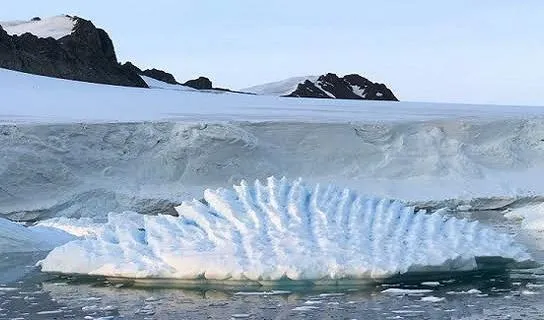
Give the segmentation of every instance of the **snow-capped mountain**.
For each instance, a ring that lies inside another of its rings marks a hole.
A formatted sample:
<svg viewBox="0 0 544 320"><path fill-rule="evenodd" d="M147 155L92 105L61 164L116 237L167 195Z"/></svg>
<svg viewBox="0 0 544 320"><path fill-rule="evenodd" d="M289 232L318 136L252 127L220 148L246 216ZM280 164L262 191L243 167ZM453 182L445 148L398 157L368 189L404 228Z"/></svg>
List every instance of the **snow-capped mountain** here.
<svg viewBox="0 0 544 320"><path fill-rule="evenodd" d="M0 68L40 75L65 79L105 84L138 87L148 87L137 73L121 66L118 62L113 43L109 36L105 31L94 26L93 22L77 17L65 15L45 19L35 18L29 21L0 22Z"/></svg>
<svg viewBox="0 0 544 320"><path fill-rule="evenodd" d="M129 62L122 64L118 62L113 43L106 31L95 27L91 21L67 15L60 15L55 17L43 18L36 17L26 21L10 21L0 22L0 68L4 68L38 75L103 84L137 87L149 87L150 79L161 81L161 87L178 90L185 90L183 86L201 90L210 90L217 93L225 92L246 93L275 96L375 100L398 100L385 85L372 82L356 74L348 75L342 78L330 73L320 76L311 76L297 77L235 91L214 87L208 78L201 77L182 83L178 82L172 74L155 68L143 70ZM158 88L155 82L153 87Z"/></svg>
<svg viewBox="0 0 544 320"><path fill-rule="evenodd" d="M291 78L281 81L269 83L244 89L242 91L263 95L315 98L375 100L385 100L398 101L392 91L383 84L379 83L375 83L357 74L353 74L347 75L341 78L332 72L318 77L316 76L297 77Z"/></svg>

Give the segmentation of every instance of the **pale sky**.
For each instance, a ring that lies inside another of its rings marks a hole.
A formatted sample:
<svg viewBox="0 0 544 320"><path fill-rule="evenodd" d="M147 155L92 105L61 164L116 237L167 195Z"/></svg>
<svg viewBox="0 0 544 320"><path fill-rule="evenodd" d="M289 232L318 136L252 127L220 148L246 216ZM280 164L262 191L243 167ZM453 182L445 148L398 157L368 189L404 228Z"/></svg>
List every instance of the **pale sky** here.
<svg viewBox="0 0 544 320"><path fill-rule="evenodd" d="M381 1L351 0L322 1L290 0L259 1L249 0L192 0L114 1L31 0L27 1L1 1L0 20L15 20L49 16L66 13L89 19L109 33L113 40L120 61L130 60L142 68L157 67L173 73L180 82L202 75L210 77L215 85L236 89L295 76L316 75L331 72L339 74L358 73L372 80L385 83L401 100L447 102L544 105L544 1L540 0L385 0Z"/></svg>

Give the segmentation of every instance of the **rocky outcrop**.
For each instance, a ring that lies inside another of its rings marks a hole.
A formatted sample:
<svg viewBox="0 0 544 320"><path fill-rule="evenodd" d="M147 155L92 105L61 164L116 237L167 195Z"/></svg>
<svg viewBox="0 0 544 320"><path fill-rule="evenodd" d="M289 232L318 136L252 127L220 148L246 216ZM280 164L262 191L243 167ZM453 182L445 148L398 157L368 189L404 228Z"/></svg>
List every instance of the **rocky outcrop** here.
<svg viewBox="0 0 544 320"><path fill-rule="evenodd" d="M208 90L213 89L212 82L208 78L204 77L199 77L199 78L187 81L182 85L186 86L199 90Z"/></svg>
<svg viewBox="0 0 544 320"><path fill-rule="evenodd" d="M317 80L313 82L309 80L299 84L295 90L285 96L292 97L323 98L335 99L348 99L371 100L383 100L398 101L392 91L383 84L379 83L375 83L359 75L355 74L347 75L341 78L331 72L327 74L320 76Z"/></svg>
<svg viewBox="0 0 544 320"><path fill-rule="evenodd" d="M146 83L133 71L123 67L118 63L113 44L107 33L103 30L95 27L90 21L75 17L75 25L72 33L57 40L50 38L40 38L27 32L19 36L11 36L0 26L0 67L23 72L52 77L89 82L105 84L138 87L147 87Z"/></svg>
<svg viewBox="0 0 544 320"><path fill-rule="evenodd" d="M152 68L154 69L143 70L142 74L149 77L169 84L178 84L173 75L167 72L158 69Z"/></svg>
<svg viewBox="0 0 544 320"><path fill-rule="evenodd" d="M146 76L154 79L160 81L170 84L179 84L175 79L175 77L171 74L162 70L157 69L153 68L153 69L142 70L138 67L133 64L129 61L121 65L126 69L136 73L140 75Z"/></svg>

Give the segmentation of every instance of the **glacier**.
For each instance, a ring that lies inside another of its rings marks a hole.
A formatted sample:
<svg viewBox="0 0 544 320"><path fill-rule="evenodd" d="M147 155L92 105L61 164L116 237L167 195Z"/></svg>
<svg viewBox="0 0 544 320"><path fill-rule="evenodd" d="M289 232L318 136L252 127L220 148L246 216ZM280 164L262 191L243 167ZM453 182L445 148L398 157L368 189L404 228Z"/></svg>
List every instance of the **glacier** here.
<svg viewBox="0 0 544 320"><path fill-rule="evenodd" d="M248 281L263 284L276 281L335 281L365 279L380 279L412 272L445 272L478 270L478 257L498 257L519 262L531 261L531 256L524 247L515 243L512 236L499 233L479 223L445 216L439 212L428 214L393 200L361 196L351 190L317 184L311 188L300 179L292 181L270 177L263 184L258 180L251 185L244 181L230 189L206 189L203 199L184 202L176 208L178 216L163 215L151 216L128 212L120 214L110 213L105 224L100 228L92 227L93 232L85 232L85 237L71 241L54 249L39 263L43 272L97 275L111 277L230 281Z"/></svg>

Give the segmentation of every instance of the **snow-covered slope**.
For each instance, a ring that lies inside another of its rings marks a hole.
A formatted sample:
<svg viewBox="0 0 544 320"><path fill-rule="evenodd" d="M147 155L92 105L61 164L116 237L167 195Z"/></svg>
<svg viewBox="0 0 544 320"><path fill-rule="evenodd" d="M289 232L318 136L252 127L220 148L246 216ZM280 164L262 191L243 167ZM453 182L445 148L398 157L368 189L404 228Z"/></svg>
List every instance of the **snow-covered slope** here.
<svg viewBox="0 0 544 320"><path fill-rule="evenodd" d="M51 37L55 39L59 39L67 35L71 34L76 22L73 18L65 15L61 15L57 16L45 18L39 20L23 21L0 21L0 24L7 33L11 35L21 35L25 33L30 33L36 35L37 37L44 38Z"/></svg>
<svg viewBox="0 0 544 320"><path fill-rule="evenodd" d="M313 82L317 80L319 76L305 76L301 77L294 77L286 79L281 81L273 82L242 89L239 91L245 92L252 93L260 95L277 96L282 96L287 95L291 93L296 90L298 84L302 83L307 80L309 80Z"/></svg>
<svg viewBox="0 0 544 320"><path fill-rule="evenodd" d="M56 248L40 263L43 271L135 278L165 278L248 281L313 280L323 282L330 280L380 278L408 272L450 271L468 271L478 269L477 257L501 257L521 262L530 260L530 255L509 236L497 233L475 222L444 217L439 214L414 213L412 209L394 201L361 197L347 189L341 190L331 186L310 188L299 180L292 182L270 178L264 186L257 180L253 186L243 182L232 189L205 190L204 199L207 205L195 200L176 207L179 217L165 216L147 216L127 213L119 215L110 214L102 233L97 236L71 242Z"/></svg>
<svg viewBox="0 0 544 320"><path fill-rule="evenodd" d="M489 106L299 99L242 95L221 95L189 91L139 89L82 83L34 76L0 69L0 96L5 97L0 107L0 148L0 214L15 219L29 220L51 218L56 216L105 218L106 212L132 210L142 213L174 213L173 207L182 201L200 196L204 189L220 187L246 179L262 178L272 175L301 176L313 183L335 183L378 196L422 203L431 200L433 204L450 199L449 205L469 204L475 207L502 207L518 197L544 195L544 141L544 108L533 107ZM481 197L496 199L490 202L478 201Z"/></svg>
<svg viewBox="0 0 544 320"><path fill-rule="evenodd" d="M195 91L197 90L190 87L181 85L171 84L161 81L154 79L153 78L141 75L141 77L146 83L149 87L151 89L162 89L166 90L183 91Z"/></svg>
<svg viewBox="0 0 544 320"><path fill-rule="evenodd" d="M544 115L544 108L536 107L473 105L402 102L302 99L246 95L220 95L201 92L181 92L173 90L149 90L93 84L36 76L4 69L0 69L0 96L9 98L4 101L0 107L0 121L6 123L74 123L81 122L94 123L117 122L166 121L204 121L208 122L229 121L294 121L308 123L345 123L362 122L366 123L387 122L428 121L446 119L484 119L527 118Z"/></svg>
<svg viewBox="0 0 544 320"><path fill-rule="evenodd" d="M332 73L328 73L318 77L314 76L298 77L290 78L282 81L269 83L240 90L261 95L282 96L310 98L344 99L361 100L381 100L398 101L392 91L383 84L373 82L357 74L352 74L340 77Z"/></svg>

